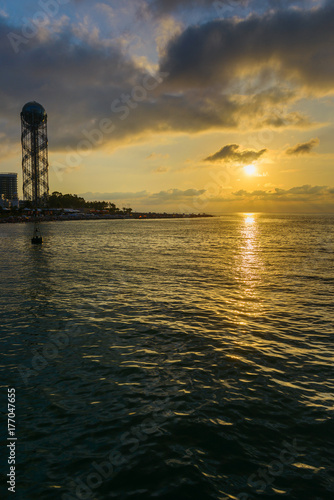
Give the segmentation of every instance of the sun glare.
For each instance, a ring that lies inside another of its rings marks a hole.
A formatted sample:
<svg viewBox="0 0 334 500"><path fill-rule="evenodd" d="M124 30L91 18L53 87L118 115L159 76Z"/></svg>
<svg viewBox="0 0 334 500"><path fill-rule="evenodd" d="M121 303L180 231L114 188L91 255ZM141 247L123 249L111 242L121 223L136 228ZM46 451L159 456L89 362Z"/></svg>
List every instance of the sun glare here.
<svg viewBox="0 0 334 500"><path fill-rule="evenodd" d="M256 167L253 165L248 165L244 167L244 170L247 175L251 175L250 176L255 174L256 172Z"/></svg>
<svg viewBox="0 0 334 500"><path fill-rule="evenodd" d="M245 223L248 224L253 224L255 221L254 217L250 214L248 215L247 213L247 216L245 218Z"/></svg>

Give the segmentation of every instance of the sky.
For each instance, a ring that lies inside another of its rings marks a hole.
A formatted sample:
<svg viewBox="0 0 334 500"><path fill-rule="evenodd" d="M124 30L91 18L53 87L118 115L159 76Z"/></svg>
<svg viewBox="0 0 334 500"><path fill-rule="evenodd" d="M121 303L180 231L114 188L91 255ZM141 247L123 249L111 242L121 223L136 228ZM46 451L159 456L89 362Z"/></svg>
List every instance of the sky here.
<svg viewBox="0 0 334 500"><path fill-rule="evenodd" d="M106 200L134 210L198 213L263 212L334 213L334 142L334 2L323 0L107 0L103 2L88 0L0 0L0 172L17 172L22 196L20 111L27 101L37 101L44 106L48 115L49 171L50 192L75 193L89 200Z"/></svg>

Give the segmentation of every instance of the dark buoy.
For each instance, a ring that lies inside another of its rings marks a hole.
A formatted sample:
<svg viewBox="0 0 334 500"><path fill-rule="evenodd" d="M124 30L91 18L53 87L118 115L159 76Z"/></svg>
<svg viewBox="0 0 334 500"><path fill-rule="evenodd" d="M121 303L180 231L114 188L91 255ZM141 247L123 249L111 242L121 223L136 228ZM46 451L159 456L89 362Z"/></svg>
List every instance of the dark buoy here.
<svg viewBox="0 0 334 500"><path fill-rule="evenodd" d="M31 243L34 244L41 244L43 243L43 239L39 228L37 224L35 224L33 238L31 239Z"/></svg>

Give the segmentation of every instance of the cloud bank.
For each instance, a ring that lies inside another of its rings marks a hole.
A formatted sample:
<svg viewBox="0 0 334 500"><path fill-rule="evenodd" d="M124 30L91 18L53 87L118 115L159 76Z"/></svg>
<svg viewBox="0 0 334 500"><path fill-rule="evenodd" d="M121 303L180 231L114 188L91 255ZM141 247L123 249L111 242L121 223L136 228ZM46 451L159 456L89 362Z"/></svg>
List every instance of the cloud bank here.
<svg viewBox="0 0 334 500"><path fill-rule="evenodd" d="M181 35L173 39L161 64L161 69L169 73L169 82L175 86L180 86L184 88L203 87L219 82L223 88L227 88L233 79L244 78L259 72L265 67L270 72L296 85L310 89L332 91L334 82L334 32L333 28L334 16L334 4L330 2L321 8L306 10L281 10L260 15L254 14L242 20L215 20L202 25L188 27Z"/></svg>
<svg viewBox="0 0 334 500"><path fill-rule="evenodd" d="M182 190L174 188L174 189L165 190L155 193L151 193L145 190L137 192L107 192L103 193L95 192L88 192L79 194L87 200L108 201L119 200L123 201L143 202L154 205L158 205L162 203L180 203L188 201L190 199L201 196L205 193L205 189L197 190L199 189L190 189Z"/></svg>
<svg viewBox="0 0 334 500"><path fill-rule="evenodd" d="M311 203L326 202L334 204L334 187L303 185L287 189L278 188L266 190L258 190L250 191L242 190L221 196L214 197L204 189L189 189L185 190L175 189L164 190L159 192L153 193L145 190L136 192L89 192L79 194L88 200L121 201L125 203L132 203L138 206L146 203L146 206L155 205L173 205L177 209L178 204L186 204L191 211L195 212L202 206L203 208L208 206L212 203L220 202L230 203L244 201L280 202L288 202L292 201L296 202Z"/></svg>
<svg viewBox="0 0 334 500"><path fill-rule="evenodd" d="M321 88L326 92L334 88L334 29L334 6L330 4L320 9L271 12L241 20L220 20L186 28L182 34L172 39L160 63L160 69L165 75L157 86L149 79L151 90L141 89L149 71L141 61L126 55L119 40L104 37L94 29L76 25L66 17L58 18L52 25L40 26L35 35L20 47L19 53L15 54L8 38L9 33L22 33L22 27L11 25L8 18L0 18L0 65L7 70L0 73L0 133L5 134L4 143L19 142L19 114L24 103L33 99L41 102L47 110L49 117L50 150L65 151L69 148L75 149L99 128L101 120L109 119L115 124L92 147L114 147L145 137L149 134L186 132L190 134L211 130L235 130L242 126L281 128L310 126L310 120L301 113L287 109L301 96L295 86ZM285 77L288 84L277 86L271 72ZM244 90L239 86L247 84Z"/></svg>
<svg viewBox="0 0 334 500"><path fill-rule="evenodd" d="M334 201L334 189L327 186L320 186L302 185L304 186L294 187L288 190L277 188L273 190L257 190L250 192L243 190L233 193L233 195L239 198L266 201L286 202L289 201L301 201L311 203L317 201L323 201L327 200Z"/></svg>

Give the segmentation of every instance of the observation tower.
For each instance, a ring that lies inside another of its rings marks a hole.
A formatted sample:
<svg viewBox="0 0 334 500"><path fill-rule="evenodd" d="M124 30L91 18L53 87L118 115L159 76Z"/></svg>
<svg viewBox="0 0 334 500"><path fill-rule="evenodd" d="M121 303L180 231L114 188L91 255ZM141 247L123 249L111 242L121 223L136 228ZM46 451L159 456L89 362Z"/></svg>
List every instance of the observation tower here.
<svg viewBox="0 0 334 500"><path fill-rule="evenodd" d="M37 222L38 208L45 206L49 193L48 170L48 150L47 127L47 115L43 106L33 100L24 105L21 114L21 129L23 184L23 196L26 201L31 201L35 211L35 227L32 242L36 244L42 243L42 239Z"/></svg>

